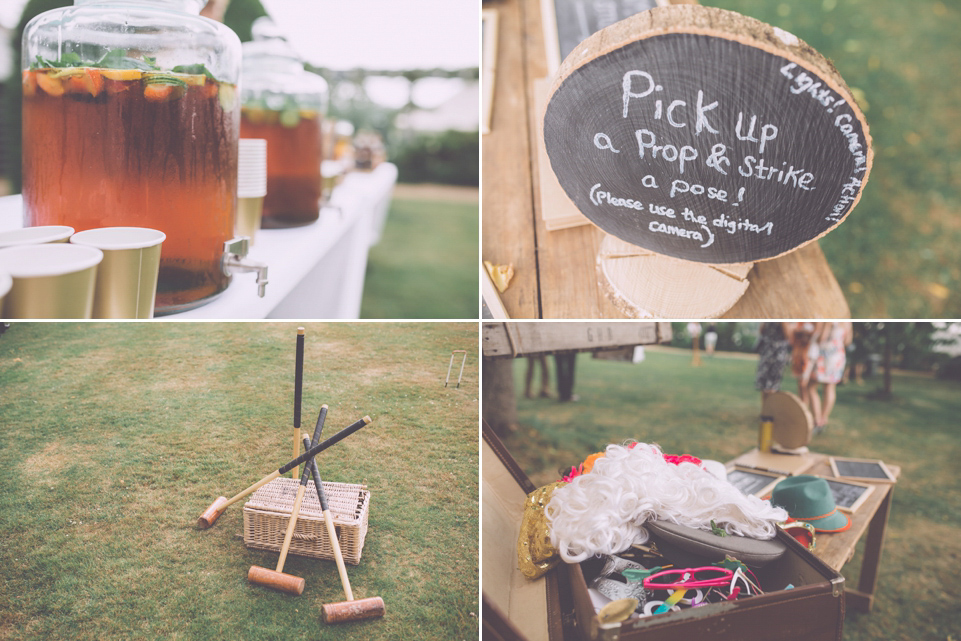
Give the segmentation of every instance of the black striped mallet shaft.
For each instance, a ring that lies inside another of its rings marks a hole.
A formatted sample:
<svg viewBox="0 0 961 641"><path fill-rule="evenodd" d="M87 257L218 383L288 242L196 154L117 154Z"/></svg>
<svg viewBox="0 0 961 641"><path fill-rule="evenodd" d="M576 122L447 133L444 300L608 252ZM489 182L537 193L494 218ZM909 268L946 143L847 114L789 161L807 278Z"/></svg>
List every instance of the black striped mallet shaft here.
<svg viewBox="0 0 961 641"><path fill-rule="evenodd" d="M293 445L292 456L297 457L300 452L300 438L303 374L305 330L302 326L297 329L296 348L295 373L294 407L293 426Z"/></svg>
<svg viewBox="0 0 961 641"><path fill-rule="evenodd" d="M303 498L310 476L310 466L306 464L296 494L277 565L275 571L255 565L250 567L248 574L248 582L299 596L304 591L305 579L282 572L296 526ZM327 405L323 405L312 438L303 437L304 452L309 451L316 443L322 431L327 412Z"/></svg>
<svg viewBox="0 0 961 641"><path fill-rule="evenodd" d="M338 570L347 601L322 605L323 620L328 624L362 620L381 617L385 615L386 608L383 599L378 596L361 599L354 599L336 532L327 502L321 479L315 459L310 459L308 466L311 471Z"/></svg>
<svg viewBox="0 0 961 641"><path fill-rule="evenodd" d="M299 465L369 424L371 420L369 416L364 417L331 437L313 447L308 451L300 455L266 476L236 495L229 499L222 496L217 498L204 512L197 521L197 526L201 529L209 528L229 506L238 501L267 483L285 474Z"/></svg>

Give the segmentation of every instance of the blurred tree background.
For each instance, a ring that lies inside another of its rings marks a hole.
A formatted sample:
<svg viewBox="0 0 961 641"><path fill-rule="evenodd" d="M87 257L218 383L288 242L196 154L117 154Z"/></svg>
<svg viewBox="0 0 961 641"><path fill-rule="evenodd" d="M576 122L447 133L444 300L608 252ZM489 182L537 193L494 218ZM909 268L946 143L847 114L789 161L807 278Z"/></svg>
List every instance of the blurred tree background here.
<svg viewBox="0 0 961 641"><path fill-rule="evenodd" d="M854 377L890 374L891 368L914 372L933 373L940 378L961 380L961 322L916 322L862 321L853 323L854 339L847 351L847 363ZM700 343L703 348L705 334L711 326L718 335L716 347L718 351L751 353L756 352L761 322L720 322L716 323L701 323ZM692 348L692 338L688 331L686 322L673 322L671 347ZM881 389L881 396L890 396L890 389Z"/></svg>
<svg viewBox="0 0 961 641"><path fill-rule="evenodd" d="M853 92L868 121L875 154L873 168L859 204L844 223L818 241L846 295L854 318L961 318L961 261L957 260L961 236L961 66L957 65L961 48L961 2L951 0L701 0L703 4L739 12L793 33L832 61Z"/></svg>

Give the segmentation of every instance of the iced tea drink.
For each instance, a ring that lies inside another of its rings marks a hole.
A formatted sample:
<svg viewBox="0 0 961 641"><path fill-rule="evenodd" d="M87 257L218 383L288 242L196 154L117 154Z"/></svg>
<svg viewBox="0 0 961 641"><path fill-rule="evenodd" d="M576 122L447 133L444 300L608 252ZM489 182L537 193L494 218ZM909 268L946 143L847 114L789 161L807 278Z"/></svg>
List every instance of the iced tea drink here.
<svg viewBox="0 0 961 641"><path fill-rule="evenodd" d="M106 226L137 226L158 229L167 234L162 250L156 305L156 313L170 313L194 307L226 289L229 279L222 271L223 244L232 237L236 205L239 105L234 84L219 82L208 73L180 73L121 68L39 67L23 71L23 189L25 226L67 224L79 231Z"/></svg>
<svg viewBox="0 0 961 641"><path fill-rule="evenodd" d="M322 144L322 116L318 111L305 109L286 109L281 111L243 106L240 134L242 138L261 138L267 140L267 192L263 204L262 227L288 227L308 224L318 219L322 193L321 164L323 159Z"/></svg>

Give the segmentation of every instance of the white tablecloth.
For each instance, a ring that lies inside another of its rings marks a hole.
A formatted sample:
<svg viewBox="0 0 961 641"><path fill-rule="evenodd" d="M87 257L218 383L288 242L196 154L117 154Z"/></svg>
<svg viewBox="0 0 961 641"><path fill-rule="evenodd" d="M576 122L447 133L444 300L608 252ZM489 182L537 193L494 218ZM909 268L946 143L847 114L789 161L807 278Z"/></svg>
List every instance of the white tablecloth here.
<svg viewBox="0 0 961 641"><path fill-rule="evenodd" d="M258 298L255 273L235 274L228 289L212 302L192 310L162 317L169 320L192 319L351 319L359 316L369 247L378 240L397 177L397 167L390 163L383 163L370 173L351 172L332 194L330 206L322 209L318 222L299 228L259 230L248 258L268 264L268 281L265 298ZM0 197L0 231L22 227L22 199L20 195Z"/></svg>

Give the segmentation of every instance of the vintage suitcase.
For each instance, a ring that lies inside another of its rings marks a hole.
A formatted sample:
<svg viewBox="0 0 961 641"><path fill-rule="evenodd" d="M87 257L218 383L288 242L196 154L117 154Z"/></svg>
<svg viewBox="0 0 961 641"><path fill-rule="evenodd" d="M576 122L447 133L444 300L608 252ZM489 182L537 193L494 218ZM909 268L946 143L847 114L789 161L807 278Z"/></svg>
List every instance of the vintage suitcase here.
<svg viewBox="0 0 961 641"><path fill-rule="evenodd" d="M755 572L764 586L793 584L794 589L773 591L732 602L712 604L616 624L598 625L588 593L586 575L590 575L590 560L580 565L560 564L541 579L529 582L517 568L516 546L526 495L535 489L492 430L485 423L482 467L483 485L483 615L484 639L574 641L665 641L715 639L762 641L841 641L844 616L844 579L784 532L777 534L789 549L781 559Z"/></svg>

